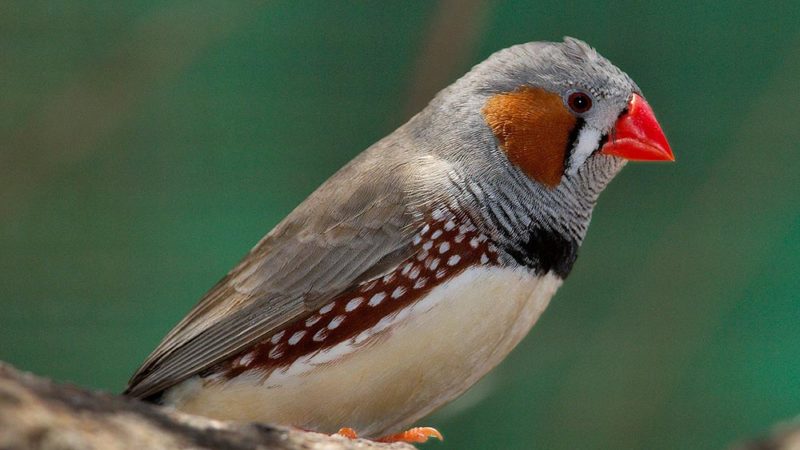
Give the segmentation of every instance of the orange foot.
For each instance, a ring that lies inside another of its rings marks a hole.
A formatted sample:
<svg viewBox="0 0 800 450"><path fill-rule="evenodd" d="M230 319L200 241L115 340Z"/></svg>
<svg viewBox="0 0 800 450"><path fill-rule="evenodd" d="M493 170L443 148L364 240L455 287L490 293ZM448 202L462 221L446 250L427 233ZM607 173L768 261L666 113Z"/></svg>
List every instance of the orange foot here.
<svg viewBox="0 0 800 450"><path fill-rule="evenodd" d="M375 441L388 443L395 442L422 443L426 442L429 438L433 437L443 442L443 436L439 431L431 427L415 427L400 433L385 436L378 439Z"/></svg>
<svg viewBox="0 0 800 450"><path fill-rule="evenodd" d="M415 427L403 432L382 437L375 440L376 442L391 443L396 442L419 443L423 443L432 437L436 438L442 441L443 437L441 433L434 428L428 427ZM351 428L342 428L335 434L351 439L355 439L358 437L356 432Z"/></svg>
<svg viewBox="0 0 800 450"><path fill-rule="evenodd" d="M358 438L357 434L355 430L351 428L346 427L344 428L340 428L338 432L336 434L349 439L356 439Z"/></svg>

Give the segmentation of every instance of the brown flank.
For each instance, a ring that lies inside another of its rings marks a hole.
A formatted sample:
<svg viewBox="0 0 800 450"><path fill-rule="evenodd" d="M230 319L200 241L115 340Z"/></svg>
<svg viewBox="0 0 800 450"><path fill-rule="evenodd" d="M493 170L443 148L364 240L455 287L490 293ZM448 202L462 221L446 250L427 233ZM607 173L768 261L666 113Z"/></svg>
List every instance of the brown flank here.
<svg viewBox="0 0 800 450"><path fill-rule="evenodd" d="M246 371L256 369L267 374L277 369L286 368L293 362L302 357L310 356L348 340L354 340L360 333L373 327L383 318L393 315L422 298L435 287L447 281L470 266L483 264L498 265L498 255L493 245L469 223L455 218L451 213L445 213L431 217L419 225L418 236L415 240L413 255L401 263L390 273L359 284L333 299L328 305L314 311L265 339L254 347L246 350L208 370L202 375L215 377L220 374L228 379L236 377ZM359 297L363 299L356 308L349 312L345 309L350 301ZM386 296L376 305L369 305L369 300L381 292ZM289 339L298 332L305 332L300 339L290 345ZM391 297L399 287L401 294L395 298ZM319 340L312 339L318 333L325 338ZM357 345L369 345L370 339ZM337 324L331 330L331 324Z"/></svg>

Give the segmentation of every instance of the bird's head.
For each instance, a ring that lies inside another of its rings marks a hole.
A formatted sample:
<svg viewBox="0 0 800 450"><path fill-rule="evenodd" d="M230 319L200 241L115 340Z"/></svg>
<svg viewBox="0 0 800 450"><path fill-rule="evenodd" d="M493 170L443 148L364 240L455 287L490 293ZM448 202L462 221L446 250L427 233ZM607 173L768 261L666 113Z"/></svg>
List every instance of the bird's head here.
<svg viewBox="0 0 800 450"><path fill-rule="evenodd" d="M674 156L659 124L637 85L623 72L582 41L567 37L563 43L535 42L519 45L497 52L439 95L432 104L443 122L459 131L468 139L476 137L476 129L491 132L495 142L489 149L499 149L509 162L524 172L528 177L549 188L556 188L565 176L577 173L591 157L610 157L639 161L674 160Z"/></svg>
<svg viewBox="0 0 800 450"><path fill-rule="evenodd" d="M586 220L599 193L628 160L672 161L674 156L659 124L637 85L623 72L582 41L568 37L561 43L535 42L518 45L497 52L439 94L415 120L424 131L426 142L433 143L434 151L449 164L462 186L477 183L475 191L486 192L485 198L478 199L477 203L495 202L500 197L536 212L542 221L557 224L569 223L577 215ZM575 227L585 231L585 224Z"/></svg>

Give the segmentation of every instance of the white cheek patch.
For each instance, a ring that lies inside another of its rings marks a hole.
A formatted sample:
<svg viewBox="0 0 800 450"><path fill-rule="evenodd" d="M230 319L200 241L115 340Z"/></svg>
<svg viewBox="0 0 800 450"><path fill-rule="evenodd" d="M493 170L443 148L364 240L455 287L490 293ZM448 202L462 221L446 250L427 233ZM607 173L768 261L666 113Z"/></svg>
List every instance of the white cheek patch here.
<svg viewBox="0 0 800 450"><path fill-rule="evenodd" d="M588 126L583 126L575 143L570 158L567 173L569 175L574 175L592 153L599 145L602 135L601 131L595 128Z"/></svg>

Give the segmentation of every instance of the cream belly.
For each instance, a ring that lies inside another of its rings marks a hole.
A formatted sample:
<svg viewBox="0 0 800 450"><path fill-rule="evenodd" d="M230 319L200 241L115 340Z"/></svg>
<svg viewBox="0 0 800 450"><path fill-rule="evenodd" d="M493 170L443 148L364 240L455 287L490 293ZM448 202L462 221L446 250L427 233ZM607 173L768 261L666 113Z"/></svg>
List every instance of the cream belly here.
<svg viewBox="0 0 800 450"><path fill-rule="evenodd" d="M279 423L330 433L342 427L352 427L362 436L379 436L405 427L461 394L501 361L534 325L562 281L554 275L535 276L526 270L483 266L470 268L431 291L428 295L367 331L368 338L346 342L324 351L298 360L289 366L269 373L252 370L226 381L209 379L192 378L169 390L165 397L166 403L186 412L220 419Z"/></svg>

